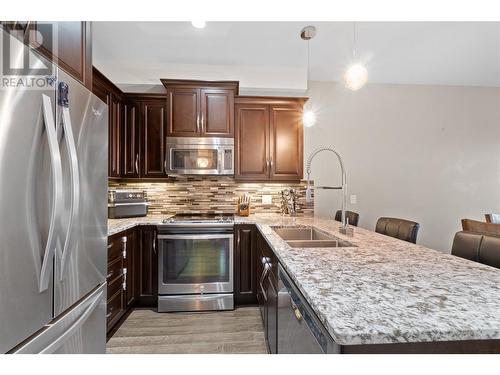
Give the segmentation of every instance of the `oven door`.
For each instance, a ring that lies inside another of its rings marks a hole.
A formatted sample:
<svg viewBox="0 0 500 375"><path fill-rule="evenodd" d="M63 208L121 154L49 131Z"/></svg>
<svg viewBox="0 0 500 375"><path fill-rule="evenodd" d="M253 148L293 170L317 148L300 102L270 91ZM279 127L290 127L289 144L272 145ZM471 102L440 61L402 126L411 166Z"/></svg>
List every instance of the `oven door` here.
<svg viewBox="0 0 500 375"><path fill-rule="evenodd" d="M159 294L182 294L233 293L233 234L185 234L181 235L158 235L160 247L159 256L159 272L158 276Z"/></svg>

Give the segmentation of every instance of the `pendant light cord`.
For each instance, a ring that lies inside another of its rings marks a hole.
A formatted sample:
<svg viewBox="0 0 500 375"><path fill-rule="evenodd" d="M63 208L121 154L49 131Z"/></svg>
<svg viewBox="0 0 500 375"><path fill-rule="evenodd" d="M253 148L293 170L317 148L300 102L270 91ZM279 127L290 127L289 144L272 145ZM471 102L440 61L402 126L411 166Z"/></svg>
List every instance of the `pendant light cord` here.
<svg viewBox="0 0 500 375"><path fill-rule="evenodd" d="M353 63L356 59L356 22L353 22L353 52L352 50Z"/></svg>
<svg viewBox="0 0 500 375"><path fill-rule="evenodd" d="M309 89L309 85L310 69L310 44L309 46L310 40L307 40L307 74L306 91L310 90Z"/></svg>

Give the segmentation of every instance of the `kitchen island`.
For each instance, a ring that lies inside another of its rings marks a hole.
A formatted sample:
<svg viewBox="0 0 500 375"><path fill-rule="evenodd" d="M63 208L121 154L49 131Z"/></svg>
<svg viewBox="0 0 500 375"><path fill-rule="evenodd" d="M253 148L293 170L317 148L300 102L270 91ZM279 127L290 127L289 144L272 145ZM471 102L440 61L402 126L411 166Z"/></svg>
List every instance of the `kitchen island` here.
<svg viewBox="0 0 500 375"><path fill-rule="evenodd" d="M274 214L258 214L245 218L235 217L235 224L254 224L335 342L342 348L341 352L500 352L500 270L359 228L354 228L354 237L343 236L338 230L340 223L331 220L303 217L286 217ZM356 247L320 248L292 248L273 231L272 226L313 226L353 244ZM157 218L143 218L138 220L127 218L127 226L138 224L155 225L162 221Z"/></svg>

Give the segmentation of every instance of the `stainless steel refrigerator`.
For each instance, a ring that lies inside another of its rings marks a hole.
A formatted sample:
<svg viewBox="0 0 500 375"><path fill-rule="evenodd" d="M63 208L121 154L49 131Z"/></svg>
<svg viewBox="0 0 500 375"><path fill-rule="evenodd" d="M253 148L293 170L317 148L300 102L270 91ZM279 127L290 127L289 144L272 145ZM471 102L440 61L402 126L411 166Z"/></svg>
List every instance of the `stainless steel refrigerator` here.
<svg viewBox="0 0 500 375"><path fill-rule="evenodd" d="M4 82L0 90L0 353L105 353L106 328L105 305L106 301L107 203L108 107L80 83L33 51L1 29L3 64L9 63L16 64L16 60L29 58L33 76L24 74L21 78L32 77L40 80L34 85ZM45 76L36 75L41 66L48 67L51 73Z"/></svg>

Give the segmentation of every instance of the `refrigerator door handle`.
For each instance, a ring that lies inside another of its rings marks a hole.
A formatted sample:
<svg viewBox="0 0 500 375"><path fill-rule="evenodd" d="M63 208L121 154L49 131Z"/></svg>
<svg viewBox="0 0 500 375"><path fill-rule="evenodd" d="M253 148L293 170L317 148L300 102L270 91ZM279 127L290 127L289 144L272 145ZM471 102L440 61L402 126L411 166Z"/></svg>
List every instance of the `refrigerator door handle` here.
<svg viewBox="0 0 500 375"><path fill-rule="evenodd" d="M44 123L48 141L51 164L51 168L53 184L52 189L52 207L48 235L44 254L40 272L39 289L40 293L48 289L50 281L52 259L54 255L57 241L56 228L59 215L63 199L62 192L63 183L62 180L62 167L60 151L58 143L54 118L52 110L51 100L49 96L42 94L42 104Z"/></svg>
<svg viewBox="0 0 500 375"><path fill-rule="evenodd" d="M69 109L68 107L62 107L62 119L64 134L68 151L69 157L70 174L72 187L72 197L70 207L70 216L66 233L61 261L61 267L60 280L63 280L64 272L71 255L71 249L70 242L74 224L76 218L79 214L80 192L80 185L78 161L76 145L73 133Z"/></svg>

